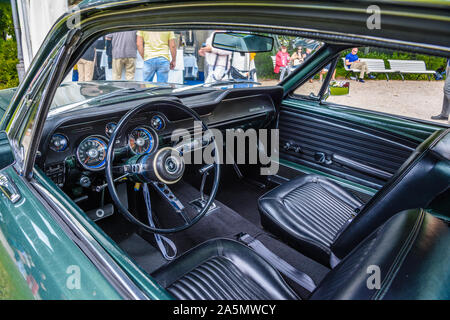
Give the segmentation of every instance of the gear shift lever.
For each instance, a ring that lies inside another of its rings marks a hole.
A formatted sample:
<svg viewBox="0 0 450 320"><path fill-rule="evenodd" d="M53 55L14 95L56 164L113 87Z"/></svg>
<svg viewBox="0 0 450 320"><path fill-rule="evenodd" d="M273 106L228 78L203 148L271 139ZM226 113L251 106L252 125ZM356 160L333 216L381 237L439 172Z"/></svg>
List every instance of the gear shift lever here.
<svg viewBox="0 0 450 320"><path fill-rule="evenodd" d="M200 169L199 168L199 172L202 176L202 180L200 188L200 198L192 201L189 203L199 212L201 212L207 202L207 198L204 193L205 183L206 185L206 180L209 174L209 171L214 168L214 164L210 164L205 166ZM217 209L217 205L213 202L210 207L208 211L207 215L213 210Z"/></svg>

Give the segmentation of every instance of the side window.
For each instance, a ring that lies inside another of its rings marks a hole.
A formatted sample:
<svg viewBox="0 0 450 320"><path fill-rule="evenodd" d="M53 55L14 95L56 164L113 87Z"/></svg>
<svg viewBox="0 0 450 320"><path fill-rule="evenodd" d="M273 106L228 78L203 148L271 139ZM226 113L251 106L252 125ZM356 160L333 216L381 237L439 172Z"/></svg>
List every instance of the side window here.
<svg viewBox="0 0 450 320"><path fill-rule="evenodd" d="M318 72L305 83L294 91L294 94L305 96L314 97L318 96L319 92L322 87L327 76L328 72L330 72L331 67L331 63L326 66ZM336 69L333 73L331 80L332 82L336 80Z"/></svg>
<svg viewBox="0 0 450 320"><path fill-rule="evenodd" d="M349 95L332 95L328 98L327 102L408 117L448 124L450 86L449 81L445 80L449 71L447 58L372 48L354 48L342 53L337 65L336 75L337 81L349 81L350 85Z"/></svg>

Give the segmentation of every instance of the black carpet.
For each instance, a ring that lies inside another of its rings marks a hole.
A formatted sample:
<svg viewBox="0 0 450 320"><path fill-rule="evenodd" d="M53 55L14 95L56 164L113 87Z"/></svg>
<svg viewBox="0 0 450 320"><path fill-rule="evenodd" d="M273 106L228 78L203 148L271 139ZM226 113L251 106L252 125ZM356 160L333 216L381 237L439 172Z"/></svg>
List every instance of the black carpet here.
<svg viewBox="0 0 450 320"><path fill-rule="evenodd" d="M133 258L138 265L148 273L150 274L169 262L162 256L161 252L141 237L135 233L129 237L118 244L120 248L126 252L129 256Z"/></svg>
<svg viewBox="0 0 450 320"><path fill-rule="evenodd" d="M231 179L221 184L216 200L218 200L237 212L243 217L255 225L261 228L261 221L257 203L258 199L271 189L265 188L261 188L250 183L244 180Z"/></svg>

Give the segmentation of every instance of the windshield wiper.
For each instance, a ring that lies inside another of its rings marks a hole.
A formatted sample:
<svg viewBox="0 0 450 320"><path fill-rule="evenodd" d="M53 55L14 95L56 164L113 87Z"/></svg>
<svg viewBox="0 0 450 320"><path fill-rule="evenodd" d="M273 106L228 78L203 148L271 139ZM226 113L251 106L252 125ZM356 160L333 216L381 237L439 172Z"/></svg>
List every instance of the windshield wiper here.
<svg viewBox="0 0 450 320"><path fill-rule="evenodd" d="M246 84L252 84L261 85L261 83L253 81L254 80L241 80L232 79L228 80L219 80L214 82L208 83L204 83L187 87L180 88L176 89L173 90L173 93L181 92L189 90L194 88L205 87L205 88L217 86L222 85Z"/></svg>

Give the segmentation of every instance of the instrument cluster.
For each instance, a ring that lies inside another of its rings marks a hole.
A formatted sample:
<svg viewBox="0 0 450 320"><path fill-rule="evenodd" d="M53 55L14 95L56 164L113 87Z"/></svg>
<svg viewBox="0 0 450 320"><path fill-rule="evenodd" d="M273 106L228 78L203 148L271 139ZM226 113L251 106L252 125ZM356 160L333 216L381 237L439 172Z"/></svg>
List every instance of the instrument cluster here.
<svg viewBox="0 0 450 320"><path fill-rule="evenodd" d="M107 151L110 138L117 127L117 123L113 122L108 122L104 128L104 133L84 136L81 141L73 146L75 156L79 165L85 169L91 171L99 171L105 168ZM151 119L149 125L140 125L126 129L126 141L122 144L127 147L131 154L136 154L140 155L153 153L158 147L159 136L157 132L163 130L166 126L166 120L164 116L156 113ZM68 137L64 134L56 132L52 136L49 143L49 147L51 151L59 153L67 151L71 142Z"/></svg>

